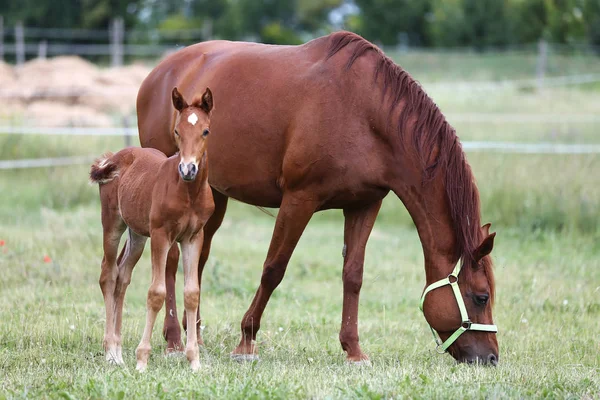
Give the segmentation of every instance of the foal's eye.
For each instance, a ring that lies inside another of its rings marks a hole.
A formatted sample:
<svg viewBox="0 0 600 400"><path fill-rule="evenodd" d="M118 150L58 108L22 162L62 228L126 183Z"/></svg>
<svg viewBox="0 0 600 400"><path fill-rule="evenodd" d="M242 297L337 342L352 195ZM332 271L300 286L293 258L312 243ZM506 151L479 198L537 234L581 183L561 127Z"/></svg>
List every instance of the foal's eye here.
<svg viewBox="0 0 600 400"><path fill-rule="evenodd" d="M203 134L204 138L205 137L209 134L209 130L208 129L204 129Z"/></svg>
<svg viewBox="0 0 600 400"><path fill-rule="evenodd" d="M474 295L474 300L476 304L481 306L486 305L489 299L489 295L488 294L484 294L482 295Z"/></svg>

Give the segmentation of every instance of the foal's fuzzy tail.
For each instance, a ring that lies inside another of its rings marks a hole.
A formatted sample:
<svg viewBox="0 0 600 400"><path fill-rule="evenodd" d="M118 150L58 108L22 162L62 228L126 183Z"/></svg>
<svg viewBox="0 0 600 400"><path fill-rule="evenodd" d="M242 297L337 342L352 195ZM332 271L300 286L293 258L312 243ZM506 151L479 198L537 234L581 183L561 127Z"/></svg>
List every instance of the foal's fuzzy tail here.
<svg viewBox="0 0 600 400"><path fill-rule="evenodd" d="M95 160L91 167L90 174L90 183L95 184L93 183L103 184L107 183L118 177L119 173L119 165L115 161L111 159L113 157L113 153L105 153L105 154L99 158Z"/></svg>

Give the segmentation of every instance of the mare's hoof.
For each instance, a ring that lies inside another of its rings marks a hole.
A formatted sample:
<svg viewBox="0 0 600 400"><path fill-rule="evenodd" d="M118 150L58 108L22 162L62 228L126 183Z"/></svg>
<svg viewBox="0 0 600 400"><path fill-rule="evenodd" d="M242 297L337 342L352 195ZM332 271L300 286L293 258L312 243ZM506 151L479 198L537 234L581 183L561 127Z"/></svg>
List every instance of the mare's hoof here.
<svg viewBox="0 0 600 400"><path fill-rule="evenodd" d="M239 362L258 362L260 359L258 355L256 354L239 354L231 353L230 356L232 360Z"/></svg>
<svg viewBox="0 0 600 400"><path fill-rule="evenodd" d="M347 365L361 367L372 367L372 364L370 360L368 359L356 360L348 360L347 358L346 363Z"/></svg>
<svg viewBox="0 0 600 400"><path fill-rule="evenodd" d="M169 349L168 347L165 351L164 356L167 358L180 358L185 357L185 353L181 350L175 349Z"/></svg>

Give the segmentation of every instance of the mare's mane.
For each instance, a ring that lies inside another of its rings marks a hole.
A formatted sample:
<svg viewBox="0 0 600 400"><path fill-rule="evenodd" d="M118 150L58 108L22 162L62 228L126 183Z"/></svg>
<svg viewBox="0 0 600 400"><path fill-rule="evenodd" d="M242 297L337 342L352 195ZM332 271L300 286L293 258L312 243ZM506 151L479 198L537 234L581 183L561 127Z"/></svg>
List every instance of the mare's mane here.
<svg viewBox="0 0 600 400"><path fill-rule="evenodd" d="M350 56L344 68L348 70L359 57L371 51L378 55L373 80L381 79L383 96L388 95L391 100L389 115L404 99L404 108L400 114L397 128L400 135L407 131L409 123L413 124L413 143L420 161L423 173L423 184L430 182L438 172L444 174L445 189L457 244L457 255L465 264L475 266L473 255L483 238L480 227L480 205L479 194L470 167L467 162L459 140L454 129L447 121L437 106L410 74L397 65L381 51L378 47L356 34L342 31L331 34L326 59L330 58L349 45ZM494 292L494 282L490 259L486 257L482 263L489 281L492 296Z"/></svg>

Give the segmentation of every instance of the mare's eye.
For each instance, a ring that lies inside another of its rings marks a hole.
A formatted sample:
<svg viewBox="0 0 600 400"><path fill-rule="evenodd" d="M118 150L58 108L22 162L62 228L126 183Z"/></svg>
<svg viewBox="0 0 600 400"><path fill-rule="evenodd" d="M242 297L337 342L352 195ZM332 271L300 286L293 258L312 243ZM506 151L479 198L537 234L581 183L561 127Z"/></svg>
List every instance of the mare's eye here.
<svg viewBox="0 0 600 400"><path fill-rule="evenodd" d="M209 130L208 129L204 129L203 133L203 137L204 135L205 137L209 134Z"/></svg>
<svg viewBox="0 0 600 400"><path fill-rule="evenodd" d="M174 132L175 136L179 137L180 136L178 130L174 130Z"/></svg>
<svg viewBox="0 0 600 400"><path fill-rule="evenodd" d="M484 294L482 295L474 295L474 301L476 304L481 306L486 305L489 299L489 295L488 294Z"/></svg>

